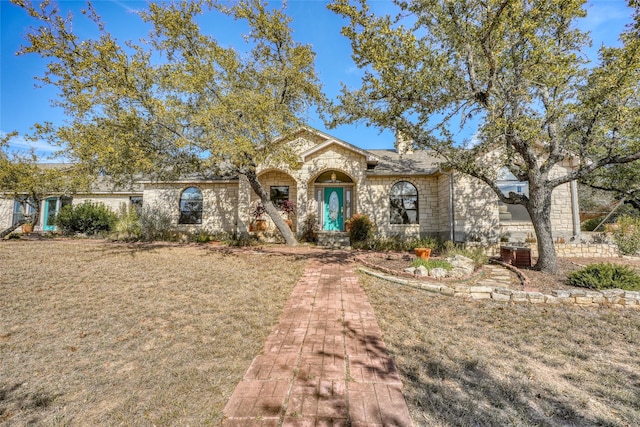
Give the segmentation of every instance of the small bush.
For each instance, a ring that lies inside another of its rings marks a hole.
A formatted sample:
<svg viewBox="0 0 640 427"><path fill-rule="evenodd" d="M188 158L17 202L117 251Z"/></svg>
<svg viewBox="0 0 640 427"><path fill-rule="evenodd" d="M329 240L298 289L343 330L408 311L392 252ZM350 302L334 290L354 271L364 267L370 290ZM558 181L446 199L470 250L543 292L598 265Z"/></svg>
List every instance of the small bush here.
<svg viewBox="0 0 640 427"><path fill-rule="evenodd" d="M140 225L138 215L135 209L131 207L127 207L127 205L123 203L120 208L120 210L114 230L116 234L116 239L130 241L139 240L141 237Z"/></svg>
<svg viewBox="0 0 640 427"><path fill-rule="evenodd" d="M80 233L88 235L93 235L109 233L115 225L118 219L117 215L102 203L95 203L88 200L83 203L75 205L67 205L62 208L54 220L54 224L58 227L63 234L69 234Z"/></svg>
<svg viewBox="0 0 640 427"><path fill-rule="evenodd" d="M360 214L356 214L348 220L350 228L349 230L349 234L352 245L361 242L365 242L373 239L374 235L374 224L368 216Z"/></svg>
<svg viewBox="0 0 640 427"><path fill-rule="evenodd" d="M583 221L581 224L581 230L584 231L594 231L595 227L597 227L602 221L604 217L595 217L597 218L593 218ZM604 227L602 227L598 230L602 231Z"/></svg>
<svg viewBox="0 0 640 427"><path fill-rule="evenodd" d="M582 269L573 272L568 275L567 283L573 286L599 290L604 289L640 290L640 275L627 266L609 263L591 264Z"/></svg>
<svg viewBox="0 0 640 427"><path fill-rule="evenodd" d="M632 255L640 253L640 217L622 216L617 219L616 226L612 232L614 241L617 245L620 252L625 255Z"/></svg>
<svg viewBox="0 0 640 427"><path fill-rule="evenodd" d="M317 243L318 239L319 226L317 216L314 214L309 214L305 219L302 225L302 231L300 237L302 241L313 243Z"/></svg>
<svg viewBox="0 0 640 427"><path fill-rule="evenodd" d="M140 231L142 240L147 241L153 241L160 240L171 241L176 240L177 236L173 224L171 214L161 206L155 205L145 205L142 209L139 216Z"/></svg>
<svg viewBox="0 0 640 427"><path fill-rule="evenodd" d="M410 264L414 267L425 266L429 271L434 268L443 268L448 271L453 268L451 264L445 260L433 259L426 260L421 258L417 258Z"/></svg>

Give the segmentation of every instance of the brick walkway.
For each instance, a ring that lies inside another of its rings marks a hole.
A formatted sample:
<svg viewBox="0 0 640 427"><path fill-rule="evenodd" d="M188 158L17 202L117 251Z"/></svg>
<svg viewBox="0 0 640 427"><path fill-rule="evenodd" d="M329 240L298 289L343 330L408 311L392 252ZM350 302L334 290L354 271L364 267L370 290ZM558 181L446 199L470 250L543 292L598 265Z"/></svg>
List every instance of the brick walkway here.
<svg viewBox="0 0 640 427"><path fill-rule="evenodd" d="M402 385L393 361L389 357L371 307L354 274L354 265L339 253L311 261L287 302L279 323L268 338L263 353L255 358L224 409L225 426L410 426L412 424L402 391Z"/></svg>

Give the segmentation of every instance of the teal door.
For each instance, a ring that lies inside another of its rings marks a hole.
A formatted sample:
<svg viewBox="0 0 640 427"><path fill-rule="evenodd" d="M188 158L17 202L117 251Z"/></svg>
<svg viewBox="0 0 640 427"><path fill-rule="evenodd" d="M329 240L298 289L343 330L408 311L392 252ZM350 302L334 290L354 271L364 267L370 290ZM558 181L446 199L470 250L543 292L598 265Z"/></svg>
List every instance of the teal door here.
<svg viewBox="0 0 640 427"><path fill-rule="evenodd" d="M47 198L45 201L44 211L43 226L43 230L48 231L53 231L55 228L54 223L54 219L57 213L58 207L58 198Z"/></svg>
<svg viewBox="0 0 640 427"><path fill-rule="evenodd" d="M342 231L344 227L344 217L343 213L344 209L343 188L335 188L329 187L324 189L324 230L331 231Z"/></svg>

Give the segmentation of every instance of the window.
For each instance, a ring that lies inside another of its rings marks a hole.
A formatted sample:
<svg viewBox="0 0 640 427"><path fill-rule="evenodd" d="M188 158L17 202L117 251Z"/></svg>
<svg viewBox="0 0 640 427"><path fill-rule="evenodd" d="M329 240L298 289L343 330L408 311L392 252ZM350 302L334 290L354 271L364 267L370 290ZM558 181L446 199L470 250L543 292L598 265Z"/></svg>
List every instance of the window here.
<svg viewBox="0 0 640 427"><path fill-rule="evenodd" d="M12 225L14 225L21 221L25 220L25 216L29 217L33 217L35 213L35 209L34 207L35 203L32 199L28 199L24 196L14 198L14 203Z"/></svg>
<svg viewBox="0 0 640 427"><path fill-rule="evenodd" d="M130 209L132 209L139 215L141 214L143 205L143 197L141 196L131 196L130 199Z"/></svg>
<svg viewBox="0 0 640 427"><path fill-rule="evenodd" d="M182 192L180 199L180 213L179 224L201 224L202 222L203 199L201 189L194 187L189 187Z"/></svg>
<svg viewBox="0 0 640 427"><path fill-rule="evenodd" d="M406 181L400 181L393 185L390 194L390 224L418 224L418 193L416 187L412 184Z"/></svg>
<svg viewBox="0 0 640 427"><path fill-rule="evenodd" d="M280 208L281 205L285 200L289 200L289 186L270 186L270 199L277 208Z"/></svg>

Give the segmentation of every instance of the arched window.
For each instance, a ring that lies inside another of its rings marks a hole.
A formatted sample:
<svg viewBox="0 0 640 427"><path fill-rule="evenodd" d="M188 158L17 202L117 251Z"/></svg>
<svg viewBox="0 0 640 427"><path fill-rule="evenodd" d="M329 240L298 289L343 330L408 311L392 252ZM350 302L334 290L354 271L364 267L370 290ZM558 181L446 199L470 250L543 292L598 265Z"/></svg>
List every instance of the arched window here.
<svg viewBox="0 0 640 427"><path fill-rule="evenodd" d="M390 193L390 224L418 224L418 193L416 187L408 181L400 181L392 186Z"/></svg>
<svg viewBox="0 0 640 427"><path fill-rule="evenodd" d="M182 193L180 199L180 213L179 224L201 224L202 222L203 199L201 190L196 187L188 187Z"/></svg>

